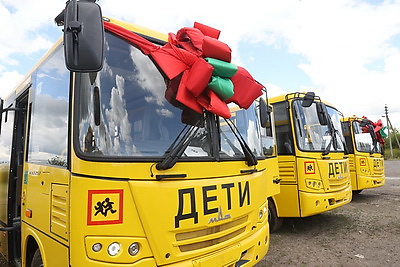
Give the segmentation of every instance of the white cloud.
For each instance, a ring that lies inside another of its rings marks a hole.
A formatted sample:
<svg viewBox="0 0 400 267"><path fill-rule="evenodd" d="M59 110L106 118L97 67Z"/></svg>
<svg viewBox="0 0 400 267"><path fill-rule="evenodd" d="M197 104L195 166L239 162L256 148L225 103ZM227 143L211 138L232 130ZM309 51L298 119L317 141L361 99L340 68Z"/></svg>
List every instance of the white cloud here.
<svg viewBox="0 0 400 267"><path fill-rule="evenodd" d="M15 61L9 57L14 53L22 53L27 54L49 48L53 42L46 34L46 28L52 25L55 17L60 12L61 12L65 4L65 0L45 1L47 0L24 0L20 1L6 0L2 0L0 6L0 23L3 25L0 37L0 60Z"/></svg>
<svg viewBox="0 0 400 267"><path fill-rule="evenodd" d="M16 85L23 77L24 76L15 71L10 71L12 72L1 72L0 75L0 83L1 87L0 92L0 97L4 98L5 97L7 96Z"/></svg>
<svg viewBox="0 0 400 267"><path fill-rule="evenodd" d="M284 1L262 0L235 1L221 0L204 0L198 3L188 4L188 2L175 0L165 1L100 0L98 3L102 6L103 15L125 20L164 32L175 32L182 27L191 26L195 20L221 30L221 40L225 42L232 48L234 62L240 65L241 59L237 48L239 42L257 42L265 45L267 49L288 49L289 53L301 55L305 60L298 67L308 75L313 84L311 88L299 83L293 90L300 91L313 90L338 108L347 115L351 114L377 116L383 115L385 103L394 111L400 111L400 102L395 100L400 82L400 60L399 43L393 44L393 37L400 34L400 0L378 1L375 5L362 0L288 0ZM0 0L0 22L8 27L3 27L0 37L0 76L4 81L2 71L11 72L10 67L20 64L13 55L18 54L27 54L45 49L55 40L46 35L43 29L52 25L54 17L61 11L65 4L65 0L24 0L20 1ZM269 95L273 95L281 90L279 84L269 85L267 74L266 77L256 77L271 89ZM395 116L391 119L394 126L400 128L400 116Z"/></svg>

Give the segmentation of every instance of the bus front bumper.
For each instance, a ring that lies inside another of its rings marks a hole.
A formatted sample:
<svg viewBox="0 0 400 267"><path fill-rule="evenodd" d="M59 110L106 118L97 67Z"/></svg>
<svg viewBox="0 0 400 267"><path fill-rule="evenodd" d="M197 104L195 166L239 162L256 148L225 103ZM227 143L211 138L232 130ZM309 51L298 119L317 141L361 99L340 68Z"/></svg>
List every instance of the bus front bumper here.
<svg viewBox="0 0 400 267"><path fill-rule="evenodd" d="M350 202L352 198L352 189L350 185L349 187L341 191L336 192L324 193L312 193L304 192L300 191L299 194L301 210L301 217L305 217L317 214L337 208Z"/></svg>

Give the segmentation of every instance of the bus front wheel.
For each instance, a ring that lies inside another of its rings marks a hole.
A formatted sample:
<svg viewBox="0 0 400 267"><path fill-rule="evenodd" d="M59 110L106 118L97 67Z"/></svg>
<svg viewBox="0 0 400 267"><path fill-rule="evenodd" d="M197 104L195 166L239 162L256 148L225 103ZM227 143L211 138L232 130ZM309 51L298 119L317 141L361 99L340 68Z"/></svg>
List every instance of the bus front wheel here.
<svg viewBox="0 0 400 267"><path fill-rule="evenodd" d="M39 248L37 248L33 256L31 263L31 267L42 267L44 266L43 263L41 255Z"/></svg>
<svg viewBox="0 0 400 267"><path fill-rule="evenodd" d="M268 213L269 211L268 219L270 230L271 233L276 231L281 227L283 220L282 218L278 217L275 205L272 199L269 199L268 202Z"/></svg>

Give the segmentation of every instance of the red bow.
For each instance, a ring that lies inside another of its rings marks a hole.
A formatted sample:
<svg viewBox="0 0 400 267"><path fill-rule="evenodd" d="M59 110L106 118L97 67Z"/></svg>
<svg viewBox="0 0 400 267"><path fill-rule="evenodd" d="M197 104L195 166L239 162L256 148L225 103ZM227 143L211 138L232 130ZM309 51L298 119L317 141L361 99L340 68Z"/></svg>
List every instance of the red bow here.
<svg viewBox="0 0 400 267"><path fill-rule="evenodd" d="M248 108L256 98L262 95L263 86L254 80L252 76L244 68L238 67L233 72L228 70L230 77L221 77L221 72L216 71L219 66L231 68L231 50L228 45L218 40L220 31L205 25L195 22L194 28L184 27L175 34L169 33L169 42L165 45L160 47L132 32L112 23L104 22L105 28L126 40L139 49L146 55L150 56L170 81L166 93L166 98L170 103L183 109L187 107L201 114L204 109L225 118L230 118L230 112L227 103L234 102L242 108Z"/></svg>

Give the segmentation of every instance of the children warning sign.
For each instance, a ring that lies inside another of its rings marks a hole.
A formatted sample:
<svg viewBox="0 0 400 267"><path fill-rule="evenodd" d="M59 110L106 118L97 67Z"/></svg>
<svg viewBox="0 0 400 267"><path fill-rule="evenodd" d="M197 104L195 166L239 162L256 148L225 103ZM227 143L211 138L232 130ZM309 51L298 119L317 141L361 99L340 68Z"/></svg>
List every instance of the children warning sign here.
<svg viewBox="0 0 400 267"><path fill-rule="evenodd" d="M315 162L311 161L306 161L308 162L304 162L305 175L306 174L315 174Z"/></svg>
<svg viewBox="0 0 400 267"><path fill-rule="evenodd" d="M121 224L123 221L123 189L115 189L111 190L88 190L88 208L87 225L92 225Z"/></svg>

